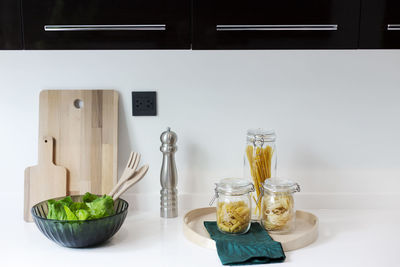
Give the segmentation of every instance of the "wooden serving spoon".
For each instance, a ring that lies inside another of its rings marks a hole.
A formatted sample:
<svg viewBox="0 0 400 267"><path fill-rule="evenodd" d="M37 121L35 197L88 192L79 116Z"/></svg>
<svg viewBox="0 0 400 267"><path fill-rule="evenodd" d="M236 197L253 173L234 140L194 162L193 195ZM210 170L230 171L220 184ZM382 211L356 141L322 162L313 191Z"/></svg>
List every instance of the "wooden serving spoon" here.
<svg viewBox="0 0 400 267"><path fill-rule="evenodd" d="M128 180L134 175L140 161L141 157L140 153L132 152L131 153L127 163L126 167L123 172L116 186L114 186L114 187L108 195L111 196L113 196L121 186L124 183Z"/></svg>
<svg viewBox="0 0 400 267"><path fill-rule="evenodd" d="M123 185L114 195L109 195L112 196L114 201L117 199L126 191L132 186L138 182L144 177L147 172L149 168L149 166L150 165L146 164L136 171L132 177L126 181Z"/></svg>

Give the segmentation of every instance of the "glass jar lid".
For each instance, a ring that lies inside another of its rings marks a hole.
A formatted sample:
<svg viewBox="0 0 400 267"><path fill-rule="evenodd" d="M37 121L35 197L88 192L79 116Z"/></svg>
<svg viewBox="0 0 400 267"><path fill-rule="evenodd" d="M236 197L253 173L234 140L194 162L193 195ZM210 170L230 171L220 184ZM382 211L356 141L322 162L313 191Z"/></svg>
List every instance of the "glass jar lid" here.
<svg viewBox="0 0 400 267"><path fill-rule="evenodd" d="M217 193L221 193L227 195L241 195L254 191L254 187L252 183L246 179L236 178L225 178L221 180L220 181L220 182L216 184L216 189L215 189Z"/></svg>
<svg viewBox="0 0 400 267"><path fill-rule="evenodd" d="M263 188L264 186L264 190L274 193L281 192L286 192L291 193L300 192L300 188L299 184L290 180L274 178L270 178L272 179L267 179L264 183Z"/></svg>
<svg viewBox="0 0 400 267"><path fill-rule="evenodd" d="M265 142L275 142L276 140L276 135L274 130L266 130L259 128L257 129L249 129L247 132L247 141L253 143L260 142L264 143Z"/></svg>

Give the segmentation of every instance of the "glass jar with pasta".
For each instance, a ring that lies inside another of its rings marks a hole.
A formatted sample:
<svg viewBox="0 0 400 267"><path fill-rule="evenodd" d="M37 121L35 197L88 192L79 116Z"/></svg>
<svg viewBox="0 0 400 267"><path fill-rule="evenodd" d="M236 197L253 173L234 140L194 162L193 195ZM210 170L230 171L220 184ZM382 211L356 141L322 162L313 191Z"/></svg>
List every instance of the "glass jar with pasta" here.
<svg viewBox="0 0 400 267"><path fill-rule="evenodd" d="M287 233L293 231L295 227L295 211L293 194L300 191L300 186L293 181L273 178L266 181L263 186L263 195L261 201L261 223L266 230L274 233L281 234Z"/></svg>
<svg viewBox="0 0 400 267"><path fill-rule="evenodd" d="M254 185L245 179L233 178L225 178L216 184L215 192L215 196L217 200L216 214L217 216L217 225L219 230L224 233L235 234L243 234L247 232L251 225L251 205L250 192L254 191Z"/></svg>
<svg viewBox="0 0 400 267"><path fill-rule="evenodd" d="M260 220L261 202L256 202L261 196L261 190L262 186L267 179L272 178L276 176L277 160L276 135L274 131L272 130L267 131L262 129L251 129L247 131L247 139L244 158L244 177L252 182L253 182L256 191L250 195L253 203L252 216L252 220Z"/></svg>

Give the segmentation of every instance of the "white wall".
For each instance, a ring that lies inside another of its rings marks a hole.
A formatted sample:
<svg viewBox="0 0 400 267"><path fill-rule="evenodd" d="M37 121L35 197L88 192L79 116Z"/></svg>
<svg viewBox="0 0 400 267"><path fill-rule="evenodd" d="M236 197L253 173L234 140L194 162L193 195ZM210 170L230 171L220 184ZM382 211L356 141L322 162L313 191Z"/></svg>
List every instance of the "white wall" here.
<svg viewBox="0 0 400 267"><path fill-rule="evenodd" d="M26 51L0 51L0 124L3 128L0 132L1 192L14 192L23 196L23 168L37 163L38 99L40 89L117 89L120 94L119 165L121 170L130 150L140 151L151 167L148 176L129 192L153 195L158 206L159 177L162 155L159 149L161 132L169 125L179 135L177 158L180 192L209 198L213 190L213 183L224 176L241 176L246 129L253 127L274 128L278 136L278 174L300 181L303 191L304 205L315 207L347 207L346 200L356 198L359 206L369 206L373 199L382 199L381 207L390 199L400 197L400 51L383 50L379 51L269 51ZM157 90L159 104L158 117L131 117L131 90ZM330 198L325 204L318 200Z"/></svg>

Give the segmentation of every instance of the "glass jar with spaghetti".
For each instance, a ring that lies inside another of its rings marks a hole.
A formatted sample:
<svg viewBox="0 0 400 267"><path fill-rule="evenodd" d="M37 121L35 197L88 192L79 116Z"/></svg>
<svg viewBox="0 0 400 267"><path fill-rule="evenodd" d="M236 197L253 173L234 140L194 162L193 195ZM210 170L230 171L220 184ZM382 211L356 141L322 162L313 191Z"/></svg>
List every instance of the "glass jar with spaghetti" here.
<svg viewBox="0 0 400 267"><path fill-rule="evenodd" d="M259 220L261 212L261 202L257 201L261 196L262 186L267 179L272 178L276 176L277 160L276 135L273 130L253 129L247 130L247 139L244 158L244 177L252 182L255 188L255 192L251 194L252 202L253 202L252 215L252 220Z"/></svg>
<svg viewBox="0 0 400 267"><path fill-rule="evenodd" d="M244 234L250 229L251 223L251 205L250 192L254 192L254 187L252 183L245 179L235 178L225 178L216 184L215 193L215 197L217 201L216 213L217 217L217 225L219 230L224 233L235 234Z"/></svg>
<svg viewBox="0 0 400 267"><path fill-rule="evenodd" d="M278 234L284 234L293 231L295 227L295 211L293 194L300 191L300 185L294 182L289 180L273 178L268 180L263 184L263 189L261 203L262 208L261 221L262 226L268 231Z"/></svg>

